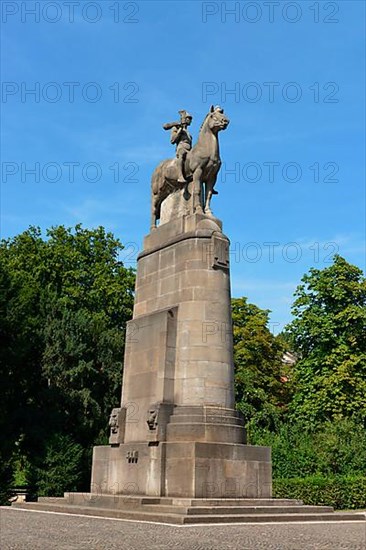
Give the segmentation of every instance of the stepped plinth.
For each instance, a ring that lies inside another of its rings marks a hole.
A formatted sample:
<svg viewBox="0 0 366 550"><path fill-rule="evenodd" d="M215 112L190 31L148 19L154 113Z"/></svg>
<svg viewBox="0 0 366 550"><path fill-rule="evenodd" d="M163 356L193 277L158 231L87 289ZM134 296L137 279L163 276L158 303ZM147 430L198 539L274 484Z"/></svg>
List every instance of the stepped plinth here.
<svg viewBox="0 0 366 550"><path fill-rule="evenodd" d="M331 506L316 506L304 505L301 500L289 499L215 499L211 498L202 499L156 497L123 496L92 493L65 493L64 498L40 498L38 502L14 504L16 507L38 511L48 511L89 516L163 523L175 525L246 523L250 524L259 523L333 521L358 521L365 522L365 513L347 512L335 512Z"/></svg>
<svg viewBox="0 0 366 550"><path fill-rule="evenodd" d="M262 498L271 496L271 469L270 448L247 446L242 417L234 408L233 360L229 262L229 241L223 233L221 221L201 214L182 216L162 224L151 232L144 240L144 249L138 257L135 302L133 319L128 323L121 407L116 411L118 418L109 446L95 447L93 459L92 491L105 494L129 494L168 497L249 497Z"/></svg>

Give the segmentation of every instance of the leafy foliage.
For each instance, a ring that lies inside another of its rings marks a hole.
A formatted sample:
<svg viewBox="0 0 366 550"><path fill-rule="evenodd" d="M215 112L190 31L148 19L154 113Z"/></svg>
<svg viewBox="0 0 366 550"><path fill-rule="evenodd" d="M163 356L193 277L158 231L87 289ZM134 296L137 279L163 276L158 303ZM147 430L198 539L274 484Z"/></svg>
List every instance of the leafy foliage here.
<svg viewBox="0 0 366 550"><path fill-rule="evenodd" d="M272 334L268 328L268 321L269 311L261 309L255 305L247 302L246 298L232 299L235 377L235 386L237 407L243 413L246 422L263 425L273 425L283 409L285 408L289 398L289 389L283 381L284 369L282 358L285 347L283 342Z"/></svg>
<svg viewBox="0 0 366 550"><path fill-rule="evenodd" d="M65 446L63 437L70 437L74 445L81 445L88 457L90 446L104 434L109 410L119 402L125 323L132 315L134 276L133 270L125 268L117 256L123 247L119 240L102 228L87 230L77 225L74 230L62 226L51 228L43 240L40 229L32 227L12 239L4 240L0 242L0 275L2 284L0 330L5 344L0 353L0 371L3 397L0 401L0 425L7 437L0 445L3 459L9 461L15 445L31 460L32 465L39 473L45 461L52 460L56 465L55 454ZM50 447L51 434L56 434L60 445ZM88 479L88 468L84 477ZM43 488L46 493L44 477Z"/></svg>
<svg viewBox="0 0 366 550"><path fill-rule="evenodd" d="M294 382L297 388L291 407L293 417L300 418L308 425L328 419L345 418L356 415L366 420L366 281L360 269L348 263L341 257L336 255L332 266L321 270L313 269L301 279L303 283L296 290L293 308L294 321L286 328L294 350L302 357L296 364Z"/></svg>

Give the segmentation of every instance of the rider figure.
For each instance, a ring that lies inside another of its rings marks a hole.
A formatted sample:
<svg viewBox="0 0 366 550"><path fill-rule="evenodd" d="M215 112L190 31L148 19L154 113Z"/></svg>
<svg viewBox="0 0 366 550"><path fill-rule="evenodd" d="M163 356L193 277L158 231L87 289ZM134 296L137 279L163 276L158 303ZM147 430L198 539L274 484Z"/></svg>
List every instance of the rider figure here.
<svg viewBox="0 0 366 550"><path fill-rule="evenodd" d="M187 183L184 174L184 165L187 154L192 148L192 137L188 131L188 127L192 121L192 116L188 112L184 110L179 110L180 118L180 123L172 127L171 134L171 143L176 145L176 156L178 160L178 168L179 174L177 182L181 183Z"/></svg>

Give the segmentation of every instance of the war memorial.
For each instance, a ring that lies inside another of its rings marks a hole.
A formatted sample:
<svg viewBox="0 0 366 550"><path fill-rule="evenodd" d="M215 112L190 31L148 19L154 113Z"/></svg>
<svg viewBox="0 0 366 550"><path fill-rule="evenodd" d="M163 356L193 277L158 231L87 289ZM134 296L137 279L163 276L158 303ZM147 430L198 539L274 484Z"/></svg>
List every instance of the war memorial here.
<svg viewBox="0 0 366 550"><path fill-rule="evenodd" d="M229 253L229 239L223 232L223 223L212 214L211 203L220 166L219 133L228 127L229 121L222 108L212 106L202 122L197 143L193 146L188 128L193 118L185 111L180 111L180 121L165 124L164 128L171 131L171 143L176 146L176 158L161 162L152 175L151 194L151 227L138 258L133 319L127 325L121 404L111 411L109 445L94 447L90 493L66 493L64 498L44 498L35 503L17 504L22 507L97 516L162 522L176 524L298 521L359 519L353 513L335 513L330 506L304 506L300 500L272 499L271 448L246 444L246 433L240 413L235 408Z"/></svg>

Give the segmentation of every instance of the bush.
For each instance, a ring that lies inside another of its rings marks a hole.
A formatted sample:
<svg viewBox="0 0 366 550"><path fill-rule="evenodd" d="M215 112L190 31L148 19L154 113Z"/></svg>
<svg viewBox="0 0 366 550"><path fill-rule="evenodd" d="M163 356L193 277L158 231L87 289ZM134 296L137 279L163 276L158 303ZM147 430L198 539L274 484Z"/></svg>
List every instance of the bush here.
<svg viewBox="0 0 366 550"><path fill-rule="evenodd" d="M302 424L281 424L274 433L266 429L260 429L253 427L249 430L249 444L263 445L272 447L273 474L275 479L304 478L311 476L329 477L338 476L366 475L366 431L362 423L352 420L345 419L322 424L311 430L306 430Z"/></svg>
<svg viewBox="0 0 366 550"><path fill-rule="evenodd" d="M332 506L337 509L355 509L366 508L366 476L348 476L320 477L313 476L301 479L275 479L273 482L273 496L276 498L284 498L299 499L308 505L323 505Z"/></svg>
<svg viewBox="0 0 366 550"><path fill-rule="evenodd" d="M10 461L0 460L0 506L5 505L9 505L9 499L11 496L11 489L13 472L12 465Z"/></svg>
<svg viewBox="0 0 366 550"><path fill-rule="evenodd" d="M45 455L41 464L30 466L26 482L35 487L39 496L63 496L64 491L77 491L82 474L82 462L83 450L80 444L74 442L69 435L55 434L46 442Z"/></svg>

